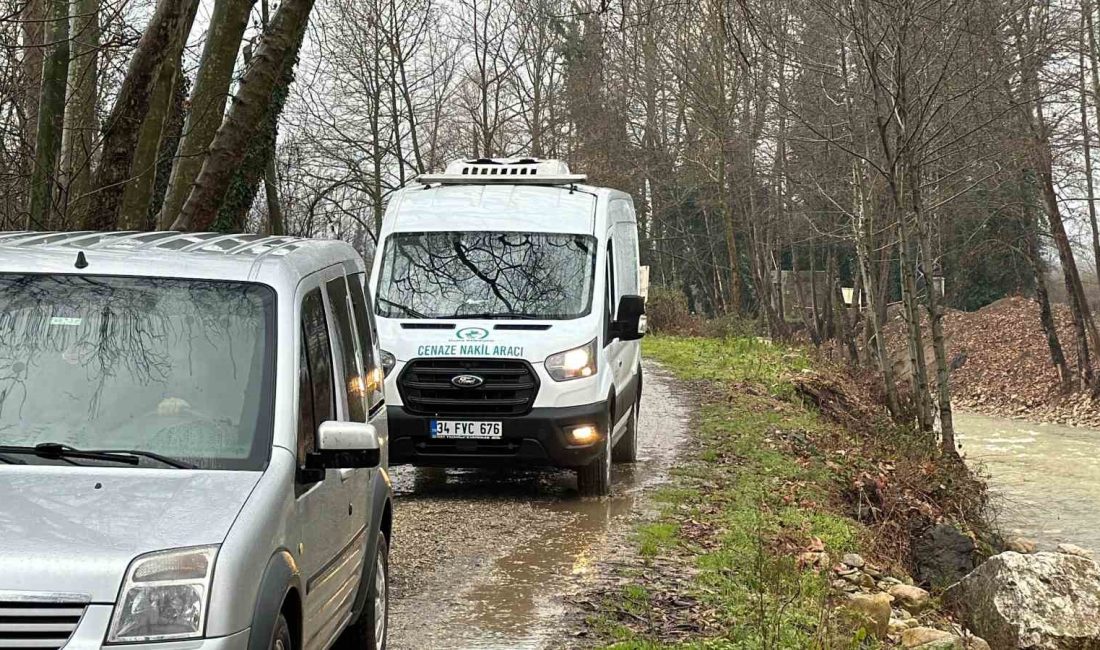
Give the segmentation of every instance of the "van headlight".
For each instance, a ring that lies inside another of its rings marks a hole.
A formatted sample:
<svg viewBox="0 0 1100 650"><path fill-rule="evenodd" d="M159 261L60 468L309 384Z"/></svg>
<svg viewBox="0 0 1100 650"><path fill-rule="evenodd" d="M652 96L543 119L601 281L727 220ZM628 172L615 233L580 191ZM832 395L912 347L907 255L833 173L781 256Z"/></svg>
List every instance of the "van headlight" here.
<svg viewBox="0 0 1100 650"><path fill-rule="evenodd" d="M385 350L380 350L380 359L382 366L383 372L386 376L396 366L396 359L395 355Z"/></svg>
<svg viewBox="0 0 1100 650"><path fill-rule="evenodd" d="M131 563L117 601L107 639L107 643L127 643L202 637L204 630L210 584L218 546L213 545L156 552L140 556Z"/></svg>
<svg viewBox="0 0 1100 650"><path fill-rule="evenodd" d="M544 365L549 375L556 381L562 381L593 376L597 370L597 357L596 338L588 343L576 348L551 355L545 359Z"/></svg>

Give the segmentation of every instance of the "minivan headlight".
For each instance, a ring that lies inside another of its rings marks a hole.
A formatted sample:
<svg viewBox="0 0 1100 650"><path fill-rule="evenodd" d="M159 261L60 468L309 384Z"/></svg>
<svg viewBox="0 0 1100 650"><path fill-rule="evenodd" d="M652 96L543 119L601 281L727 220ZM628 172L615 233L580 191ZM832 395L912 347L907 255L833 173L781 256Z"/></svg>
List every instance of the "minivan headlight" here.
<svg viewBox="0 0 1100 650"><path fill-rule="evenodd" d="M107 643L126 643L201 637L204 631L210 584L218 545L212 545L156 552L139 556L131 563L117 601L107 639Z"/></svg>
<svg viewBox="0 0 1100 650"><path fill-rule="evenodd" d="M591 376L597 373L597 357L596 338L585 345L569 350L554 354L546 358L544 365L549 375L556 381L563 381Z"/></svg>

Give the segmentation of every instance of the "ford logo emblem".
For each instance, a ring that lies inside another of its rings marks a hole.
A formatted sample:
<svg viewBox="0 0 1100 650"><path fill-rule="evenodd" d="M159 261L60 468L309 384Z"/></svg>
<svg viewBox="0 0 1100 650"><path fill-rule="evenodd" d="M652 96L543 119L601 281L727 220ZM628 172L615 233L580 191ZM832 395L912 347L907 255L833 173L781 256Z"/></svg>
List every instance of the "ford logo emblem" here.
<svg viewBox="0 0 1100 650"><path fill-rule="evenodd" d="M484 379L480 376L469 374L465 374L461 375L457 375L451 379L451 383L458 388L475 388L483 385Z"/></svg>

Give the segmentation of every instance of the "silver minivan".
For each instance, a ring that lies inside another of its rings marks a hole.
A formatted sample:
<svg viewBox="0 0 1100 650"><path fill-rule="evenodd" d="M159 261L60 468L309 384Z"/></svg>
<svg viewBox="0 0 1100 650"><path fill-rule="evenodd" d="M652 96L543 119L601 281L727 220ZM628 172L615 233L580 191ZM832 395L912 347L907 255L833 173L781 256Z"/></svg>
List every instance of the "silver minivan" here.
<svg viewBox="0 0 1100 650"><path fill-rule="evenodd" d="M164 650L324 650L340 639L358 647L381 649L386 643L391 500L382 371L362 259L345 243L276 237L159 233L0 233L0 649L73 649L142 645Z"/></svg>

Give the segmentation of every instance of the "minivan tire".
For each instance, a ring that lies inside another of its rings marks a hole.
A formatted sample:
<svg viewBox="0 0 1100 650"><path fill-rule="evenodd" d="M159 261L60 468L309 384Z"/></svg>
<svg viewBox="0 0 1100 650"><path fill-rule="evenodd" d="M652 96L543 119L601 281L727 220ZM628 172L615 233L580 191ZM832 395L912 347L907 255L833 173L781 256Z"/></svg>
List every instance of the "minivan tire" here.
<svg viewBox="0 0 1100 650"><path fill-rule="evenodd" d="M612 461L615 463L633 463L638 461L638 426L639 406L636 400L631 409L625 430L617 443L615 443L612 453Z"/></svg>
<svg viewBox="0 0 1100 650"><path fill-rule="evenodd" d="M577 484L580 495L586 497L601 497L611 495L611 467L612 447L611 442L612 436L609 430L603 441L603 448L599 456L588 464L577 469Z"/></svg>
<svg viewBox="0 0 1100 650"><path fill-rule="evenodd" d="M280 613L277 618L272 637L270 646L271 650L294 650L293 640L288 623L284 615Z"/></svg>
<svg viewBox="0 0 1100 650"><path fill-rule="evenodd" d="M371 582L368 588L367 597L359 617L347 630L348 647L358 650L385 650L388 633L389 593L388 544L384 535L379 533L376 555L372 560L375 564Z"/></svg>

